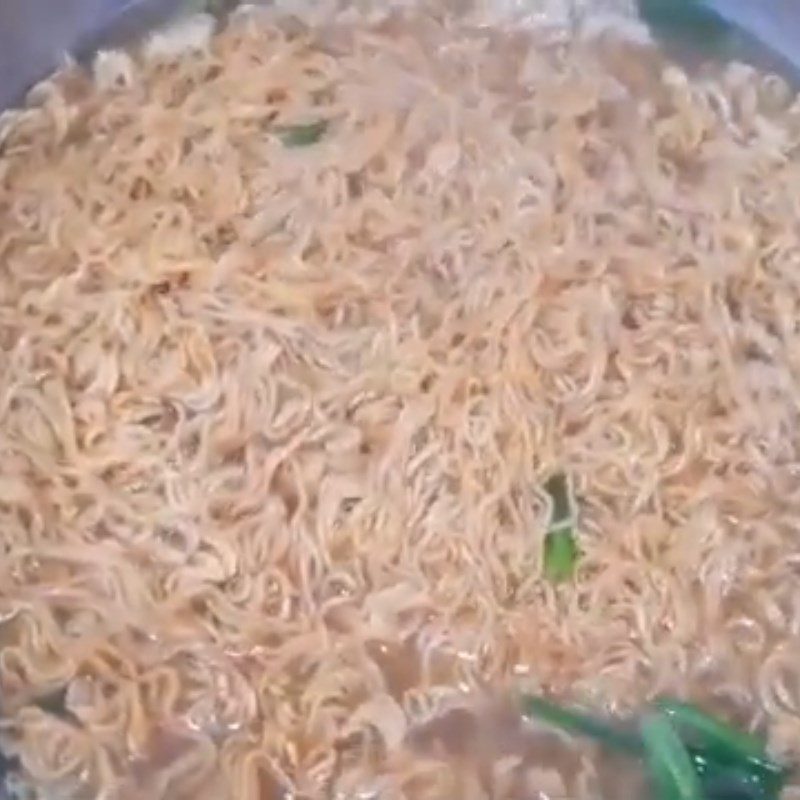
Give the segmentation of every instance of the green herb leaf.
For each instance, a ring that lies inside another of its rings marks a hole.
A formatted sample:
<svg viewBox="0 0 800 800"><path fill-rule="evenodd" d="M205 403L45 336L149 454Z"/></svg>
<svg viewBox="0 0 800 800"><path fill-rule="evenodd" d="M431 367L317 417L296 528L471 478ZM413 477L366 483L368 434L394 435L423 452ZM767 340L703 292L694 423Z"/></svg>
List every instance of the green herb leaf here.
<svg viewBox="0 0 800 800"><path fill-rule="evenodd" d="M766 784L758 774L754 774L745 767L739 767L728 764L722 765L704 758L689 748L692 759L702 784L704 797L708 800L776 800L780 790Z"/></svg>
<svg viewBox="0 0 800 800"><path fill-rule="evenodd" d="M323 119L311 123L280 127L277 131L278 135L284 145L289 148L310 146L316 143L321 139L328 127L328 121Z"/></svg>
<svg viewBox="0 0 800 800"><path fill-rule="evenodd" d="M659 800L704 800L702 785L690 755L668 717L660 713L647 715L642 722L640 731L646 759Z"/></svg>
<svg viewBox="0 0 800 800"><path fill-rule="evenodd" d="M549 531L546 535L544 545L544 572L548 579L556 584L570 579L575 572L580 553L571 525L563 528Z"/></svg>
<svg viewBox="0 0 800 800"><path fill-rule="evenodd" d="M551 500L551 515L544 543L544 572L548 579L556 583L565 581L573 576L580 554L574 531L574 506L568 477L563 473L555 473L546 481L544 488Z"/></svg>
<svg viewBox="0 0 800 800"><path fill-rule="evenodd" d="M734 760L746 760L752 758L761 760L766 758L766 750L763 741L753 735L736 729L724 722L700 710L692 704L669 698L660 698L656 704L656 708L668 717L684 738L696 746L716 752L711 754Z"/></svg>
<svg viewBox="0 0 800 800"><path fill-rule="evenodd" d="M643 752L639 736L635 731L627 729L622 723L589 714L554 703L541 697L526 695L522 697L522 712L525 717L538 720L563 731L595 739L610 750L637 756Z"/></svg>
<svg viewBox="0 0 800 800"><path fill-rule="evenodd" d="M767 790L779 791L786 779L786 769L769 758L763 741L758 737L746 732L738 730L725 722L698 709L694 705L669 698L662 698L656 705L660 712L669 718L689 748L713 765L734 767L759 778Z"/></svg>
<svg viewBox="0 0 800 800"><path fill-rule="evenodd" d="M638 726L630 720L609 718L562 706L542 697L523 695L520 700L523 715L565 732L591 738L610 751L637 758L644 756L651 772L651 778L659 791L658 800L691 800L699 784L701 800L777 800L789 771L764 758L777 773L764 770L754 756L763 751L763 745L758 738L737 730L689 705L666 699ZM719 737L725 742L720 756ZM699 730L703 731L705 738L698 735Z"/></svg>
<svg viewBox="0 0 800 800"><path fill-rule="evenodd" d="M659 701L656 708L637 726L630 720L609 718L562 706L542 697L523 695L520 700L523 715L565 732L591 738L610 751L637 758L644 756L660 800L777 800L788 775L788 770L770 761L765 754L764 745L758 738L742 732L690 705L669 699Z"/></svg>

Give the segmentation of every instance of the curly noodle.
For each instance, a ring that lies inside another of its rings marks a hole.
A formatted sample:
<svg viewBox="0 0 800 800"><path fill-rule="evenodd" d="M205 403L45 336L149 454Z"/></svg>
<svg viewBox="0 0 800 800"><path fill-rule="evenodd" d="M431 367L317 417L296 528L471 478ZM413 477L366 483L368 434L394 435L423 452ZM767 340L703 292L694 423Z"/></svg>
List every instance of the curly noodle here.
<svg viewBox="0 0 800 800"><path fill-rule="evenodd" d="M176 50L163 35L140 54L103 54L93 80L69 71L36 89L29 107L4 119L0 178L0 742L34 796L85 798L513 798L537 790L553 798L591 796L598 777L584 752L564 771L503 745L504 715L495 709L472 731L468 698L486 687L537 686L621 708L669 690L732 706L769 730L774 751L800 757L799 428L800 320L800 110L780 83L737 68L718 78L688 78L638 42L567 41L549 31L510 31L423 10L362 17L352 11L316 27L263 10L240 14L210 40L199 22ZM570 473L578 502L581 558L574 582L553 587L541 575L548 502L542 483L555 469ZM463 769L410 741L421 722L436 717L461 730ZM67 715L48 713L35 699L62 688ZM318 125L319 140L293 147L286 131Z"/></svg>

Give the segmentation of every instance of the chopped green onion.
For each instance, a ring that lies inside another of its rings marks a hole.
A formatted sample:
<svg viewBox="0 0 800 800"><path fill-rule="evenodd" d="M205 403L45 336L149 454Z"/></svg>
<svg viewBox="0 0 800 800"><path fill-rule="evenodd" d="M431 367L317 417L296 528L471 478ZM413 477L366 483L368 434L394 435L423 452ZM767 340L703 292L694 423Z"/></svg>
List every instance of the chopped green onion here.
<svg viewBox="0 0 800 800"><path fill-rule="evenodd" d="M548 579L555 583L566 581L573 576L580 554L574 531L574 505L567 476L563 473L556 473L547 480L544 487L551 500L551 515L544 543L544 572Z"/></svg>
<svg viewBox="0 0 800 800"><path fill-rule="evenodd" d="M740 731L690 705L669 699L659 701L655 709L636 727L631 721L611 719L564 707L540 697L525 695L520 699L523 716L537 720L562 731L591 738L610 751L645 759L660 800L777 800L789 773L787 769L769 760L764 745L759 738Z"/></svg>
<svg viewBox="0 0 800 800"><path fill-rule="evenodd" d="M290 148L297 147L304 147L312 145L316 143L320 140L327 129L328 125L328 121L323 119L311 123L287 126L283 126L277 130L278 135L285 146Z"/></svg>
<svg viewBox="0 0 800 800"><path fill-rule="evenodd" d="M524 716L541 721L552 727L574 734L582 735L595 739L610 750L636 755L640 755L642 751L640 739L634 731L627 730L619 723L572 709L566 708L540 697L527 695L522 698L522 712Z"/></svg>
<svg viewBox="0 0 800 800"><path fill-rule="evenodd" d="M668 698L658 700L657 707L660 712L670 719L688 746L710 762L726 766L740 767L751 774L756 775L771 789L779 790L785 781L786 769L768 758L764 742L756 736L736 729L724 722L701 711L691 704Z"/></svg>
<svg viewBox="0 0 800 800"><path fill-rule="evenodd" d="M580 553L574 535L572 527L568 526L557 530L551 530L546 534L544 546L544 571L549 580L556 584L570 579L574 574Z"/></svg>
<svg viewBox="0 0 800 800"><path fill-rule="evenodd" d="M693 763L702 783L704 796L708 800L776 800L780 789L765 785L758 774L754 774L745 767L740 767L732 765L723 765L707 761L695 753L693 757Z"/></svg>
<svg viewBox="0 0 800 800"><path fill-rule="evenodd" d="M690 755L668 717L660 713L647 715L642 722L640 729L646 759L658 796L659 800L704 800L703 788Z"/></svg>
<svg viewBox="0 0 800 800"><path fill-rule="evenodd" d="M662 698L657 701L656 708L668 717L686 739L697 746L718 752L711 754L736 760L753 758L761 760L767 756L764 744L758 737L735 729L726 723L701 711L694 705L670 698Z"/></svg>

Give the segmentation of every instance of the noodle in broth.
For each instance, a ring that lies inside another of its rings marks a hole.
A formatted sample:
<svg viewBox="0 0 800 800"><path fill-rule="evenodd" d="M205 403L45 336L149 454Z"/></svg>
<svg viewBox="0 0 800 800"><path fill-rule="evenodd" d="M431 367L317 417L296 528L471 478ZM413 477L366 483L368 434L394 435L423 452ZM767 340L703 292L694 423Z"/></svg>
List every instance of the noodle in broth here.
<svg viewBox="0 0 800 800"><path fill-rule="evenodd" d="M601 780L586 750L547 760L545 750L520 746L512 715L494 708L471 733L470 699L485 689L540 688L609 708L632 708L660 691L684 694L766 726L776 754L800 756L799 452L800 290L798 108L777 81L734 70L719 80L690 80L639 45L616 48L488 28L421 10L364 19L350 12L321 29L259 11L240 14L208 43L196 36L180 56L163 44L141 58L108 53L98 61L95 85L70 72L37 89L34 105L5 121L0 174L0 746L19 762L15 779L34 797L106 798L471 797L589 797ZM541 574L549 502L542 485L555 470L568 472L575 486L581 556L574 581L554 587ZM419 725L439 715L460 745L444 759ZM62 690L63 714L41 707L40 696ZM320 130L299 146L285 134L311 124Z"/></svg>

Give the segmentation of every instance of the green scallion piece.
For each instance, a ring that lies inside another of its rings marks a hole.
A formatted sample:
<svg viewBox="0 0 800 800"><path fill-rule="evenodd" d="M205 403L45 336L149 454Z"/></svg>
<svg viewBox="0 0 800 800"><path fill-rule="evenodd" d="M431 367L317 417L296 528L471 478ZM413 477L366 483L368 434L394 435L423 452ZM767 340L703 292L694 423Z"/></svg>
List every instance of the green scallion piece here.
<svg viewBox="0 0 800 800"><path fill-rule="evenodd" d="M311 123L287 126L277 129L277 133L283 145L290 148L299 147L306 147L318 143L326 131L328 126L328 121L323 119Z"/></svg>
<svg viewBox="0 0 800 800"><path fill-rule="evenodd" d="M580 554L572 527L569 526L555 530L551 530L546 534L544 546L544 573L552 583L560 583L569 580L574 574Z"/></svg>
<svg viewBox="0 0 800 800"><path fill-rule="evenodd" d="M574 574L580 554L575 535L574 522L575 518L574 507L568 477L563 473L556 473L547 480L544 487L551 500L551 515L544 543L544 573L549 580L556 584L570 579Z"/></svg>
<svg viewBox="0 0 800 800"><path fill-rule="evenodd" d="M646 760L659 800L704 800L703 788L690 755L668 717L659 713L647 715L642 721L640 731Z"/></svg>
<svg viewBox="0 0 800 800"><path fill-rule="evenodd" d="M759 777L769 789L779 790L785 781L786 771L784 767L772 761L767 755L764 742L758 736L736 729L727 723L700 710L692 704L669 698L661 698L656 705L657 709L670 720L688 746L713 764L737 767Z"/></svg>
<svg viewBox="0 0 800 800"><path fill-rule="evenodd" d="M708 800L776 800L780 790L766 784L759 775L752 772L745 767L730 765L722 765L708 761L693 752L692 759L702 784L704 797Z"/></svg>
<svg viewBox="0 0 800 800"><path fill-rule="evenodd" d="M628 730L620 723L573 709L564 707L541 697L526 695L522 697L522 710L523 716L542 722L552 727L568 733L584 736L594 739L610 750L636 756L642 753L641 741L635 730Z"/></svg>
<svg viewBox="0 0 800 800"><path fill-rule="evenodd" d="M764 742L752 734L735 729L730 725L700 710L692 704L669 698L661 698L656 703L656 708L670 718L674 725L685 739L693 744L710 750L712 755L717 755L735 760L755 758L760 759L767 758Z"/></svg>

